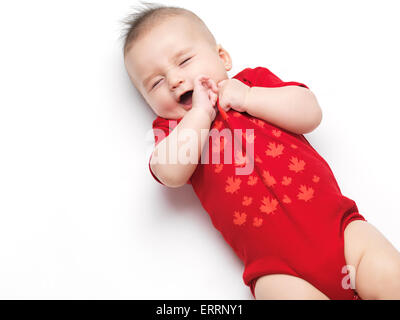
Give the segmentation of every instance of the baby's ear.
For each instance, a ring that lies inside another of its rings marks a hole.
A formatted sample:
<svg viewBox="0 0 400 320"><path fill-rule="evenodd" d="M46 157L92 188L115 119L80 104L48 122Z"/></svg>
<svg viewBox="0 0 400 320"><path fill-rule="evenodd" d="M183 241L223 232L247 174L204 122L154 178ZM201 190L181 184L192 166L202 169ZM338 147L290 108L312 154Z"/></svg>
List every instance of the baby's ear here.
<svg viewBox="0 0 400 320"><path fill-rule="evenodd" d="M218 44L217 48L219 57L223 60L223 62L224 66L227 71L231 70L232 66L232 60L227 50L226 50L221 46L223 45Z"/></svg>

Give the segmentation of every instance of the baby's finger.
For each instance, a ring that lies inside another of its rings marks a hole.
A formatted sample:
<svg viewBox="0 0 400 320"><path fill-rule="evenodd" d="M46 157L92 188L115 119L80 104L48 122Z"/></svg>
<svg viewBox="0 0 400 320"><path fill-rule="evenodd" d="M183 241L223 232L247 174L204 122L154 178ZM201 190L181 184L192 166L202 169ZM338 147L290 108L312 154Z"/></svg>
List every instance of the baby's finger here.
<svg viewBox="0 0 400 320"><path fill-rule="evenodd" d="M208 97L211 102L212 100L212 92L210 89L208 92Z"/></svg>
<svg viewBox="0 0 400 320"><path fill-rule="evenodd" d="M218 91L219 91L215 81L213 79L209 79L211 80L209 81L211 85L211 89L216 93L218 93Z"/></svg>
<svg viewBox="0 0 400 320"><path fill-rule="evenodd" d="M208 80L209 78L209 77L203 74L199 75L195 78L195 82L196 81L200 82L204 80Z"/></svg>
<svg viewBox="0 0 400 320"><path fill-rule="evenodd" d="M230 104L225 102L223 98L222 97L222 100L220 96L219 102L221 109L222 109L227 112L231 107L230 108Z"/></svg>
<svg viewBox="0 0 400 320"><path fill-rule="evenodd" d="M204 86L204 83L207 83L209 79L209 77L204 75L200 75L195 78L195 84L202 86Z"/></svg>
<svg viewBox="0 0 400 320"><path fill-rule="evenodd" d="M209 98L213 106L215 105L218 97L218 95L211 91L209 91Z"/></svg>
<svg viewBox="0 0 400 320"><path fill-rule="evenodd" d="M204 79L204 85L208 87L207 88L213 91L218 90L218 88L217 88L215 83L212 79L208 77L205 81Z"/></svg>
<svg viewBox="0 0 400 320"><path fill-rule="evenodd" d="M218 89L221 89L224 84L226 81L227 80L223 80L217 83L219 84L217 85Z"/></svg>
<svg viewBox="0 0 400 320"><path fill-rule="evenodd" d="M215 106L216 106L217 101L218 97L218 95L214 95L212 101L212 105Z"/></svg>

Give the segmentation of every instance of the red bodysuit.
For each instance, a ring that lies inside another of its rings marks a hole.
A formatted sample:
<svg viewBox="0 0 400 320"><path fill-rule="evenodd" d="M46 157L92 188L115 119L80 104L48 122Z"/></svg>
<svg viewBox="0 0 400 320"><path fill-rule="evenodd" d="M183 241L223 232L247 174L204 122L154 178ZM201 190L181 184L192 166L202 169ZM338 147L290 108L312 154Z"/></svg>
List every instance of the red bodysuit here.
<svg viewBox="0 0 400 320"><path fill-rule="evenodd" d="M240 113L230 108L226 121L218 111L210 129L222 130L227 127L232 133L233 129L241 129L241 134L235 134L232 140L222 136L216 141L210 138L202 151L209 155L216 152L221 154L221 163L212 163L211 156L208 163L199 163L189 181L204 208L210 216L212 222L243 262L245 267L243 275L244 284L250 286L253 297L256 278L270 274L288 274L304 279L332 299L359 299L355 291L351 289L344 255L344 229L352 220L366 220L359 214L355 201L343 196L328 163L316 152L303 135L295 134L268 122L254 117L247 113ZM250 87L278 87L292 85L307 86L297 82L284 82L265 68L259 67L254 69L246 68L234 77ZM153 129L160 129L166 136L181 120L170 120L158 117L153 121ZM247 161L253 161L254 168L250 174L237 175L235 169L245 166ZM232 145L239 136L242 140L242 149L235 153ZM231 162L225 163L223 153L226 148L232 148ZM254 148L253 157L248 156L247 147L252 143ZM163 139L155 132L156 145ZM245 129L254 129L251 133ZM160 182L150 170L154 178Z"/></svg>

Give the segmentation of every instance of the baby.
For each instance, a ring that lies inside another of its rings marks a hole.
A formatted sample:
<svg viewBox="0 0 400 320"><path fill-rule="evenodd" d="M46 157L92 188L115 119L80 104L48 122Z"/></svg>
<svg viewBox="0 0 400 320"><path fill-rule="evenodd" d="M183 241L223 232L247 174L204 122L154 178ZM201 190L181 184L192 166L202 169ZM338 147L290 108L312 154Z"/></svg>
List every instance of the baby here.
<svg viewBox="0 0 400 320"><path fill-rule="evenodd" d="M246 68L230 79L226 72L232 69L232 60L229 54L215 39L202 20L192 12L182 8L150 5L128 18L124 47L124 62L131 81L157 116L153 124L156 145L149 161L150 172L159 183L174 188L190 183L216 227L245 265L243 279L256 299L400 299L400 254L388 240L360 214L354 201L342 195L331 169L324 159L316 152L303 135L315 129L321 121L322 112L315 96L306 85L296 82L284 82L265 67ZM214 161L214 155L226 154L223 162ZM245 173L238 173L238 169L251 168ZM224 152L233 150L233 158ZM206 156L213 155L213 161L208 161ZM186 151L190 151L189 162Z"/></svg>

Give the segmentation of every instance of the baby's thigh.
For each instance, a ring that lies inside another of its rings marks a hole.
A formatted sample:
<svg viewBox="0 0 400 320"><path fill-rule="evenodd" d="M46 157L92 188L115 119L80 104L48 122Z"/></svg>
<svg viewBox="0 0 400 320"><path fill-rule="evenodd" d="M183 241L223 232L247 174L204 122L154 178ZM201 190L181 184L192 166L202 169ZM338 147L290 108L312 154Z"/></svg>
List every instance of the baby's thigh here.
<svg viewBox="0 0 400 320"><path fill-rule="evenodd" d="M355 288L362 299L376 299L387 298L400 297L400 253L385 236L372 225L364 221L352 221L345 230L345 249L346 263L352 267L355 272L353 277Z"/></svg>
<svg viewBox="0 0 400 320"><path fill-rule="evenodd" d="M345 258L347 264L357 270L362 260L367 254L370 255L373 253L380 255L384 255L398 259L400 258L399 252L396 249L376 227L365 221L359 220L355 220L346 227L344 234Z"/></svg>
<svg viewBox="0 0 400 320"><path fill-rule="evenodd" d="M258 300L330 300L327 296L313 286L308 282L300 278L294 276L283 274L274 274L263 276L257 279L255 286L255 298Z"/></svg>

